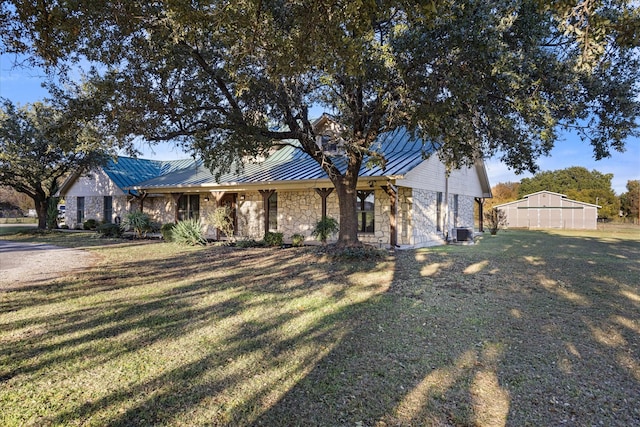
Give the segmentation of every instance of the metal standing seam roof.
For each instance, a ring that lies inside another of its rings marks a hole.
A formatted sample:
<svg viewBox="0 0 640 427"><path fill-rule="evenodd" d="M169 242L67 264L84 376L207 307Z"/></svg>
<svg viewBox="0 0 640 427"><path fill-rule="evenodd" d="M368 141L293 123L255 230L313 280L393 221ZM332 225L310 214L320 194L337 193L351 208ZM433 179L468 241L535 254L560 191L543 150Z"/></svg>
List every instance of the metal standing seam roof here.
<svg viewBox="0 0 640 427"><path fill-rule="evenodd" d="M109 159L108 163L103 169L112 181L120 188L124 190L130 189L137 183L168 174L194 166L196 162L192 159L169 161L162 161L125 157L119 157L116 159Z"/></svg>
<svg viewBox="0 0 640 427"><path fill-rule="evenodd" d="M285 146L260 163L246 163L240 171L236 172L233 164L231 172L221 175L219 181L215 181L215 175L200 162L188 164L171 172L153 176L149 173L148 178L139 180L131 179L128 187L132 189L154 189L197 186L215 186L227 184L243 184L267 182L286 182L304 180L328 179L327 175L317 162L304 152L292 146ZM412 138L408 131L403 128L381 134L371 147L373 151L382 152L387 162L384 169L377 165L371 168L366 167L367 158L365 158L359 173L359 177L376 177L404 175L423 161L423 144L421 140ZM346 169L346 158L334 157L335 164L343 173ZM137 177L143 177L141 172Z"/></svg>

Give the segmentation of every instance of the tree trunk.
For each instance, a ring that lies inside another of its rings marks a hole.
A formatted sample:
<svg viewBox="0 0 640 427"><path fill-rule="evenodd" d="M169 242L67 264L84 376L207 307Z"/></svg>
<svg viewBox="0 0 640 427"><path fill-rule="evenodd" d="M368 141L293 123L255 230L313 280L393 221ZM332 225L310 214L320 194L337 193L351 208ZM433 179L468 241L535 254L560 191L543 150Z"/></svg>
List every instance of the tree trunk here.
<svg viewBox="0 0 640 427"><path fill-rule="evenodd" d="M360 246L361 244L358 238L358 228L356 187L358 180L358 174L362 160L351 158L346 173L334 180L339 207L339 235L337 244L339 247Z"/></svg>

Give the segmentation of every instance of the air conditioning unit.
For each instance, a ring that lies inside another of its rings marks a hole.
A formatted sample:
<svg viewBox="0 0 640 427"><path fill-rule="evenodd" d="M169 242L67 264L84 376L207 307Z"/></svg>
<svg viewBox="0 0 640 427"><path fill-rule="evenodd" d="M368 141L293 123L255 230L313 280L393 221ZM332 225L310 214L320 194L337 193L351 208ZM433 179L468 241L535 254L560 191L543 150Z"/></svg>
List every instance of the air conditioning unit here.
<svg viewBox="0 0 640 427"><path fill-rule="evenodd" d="M456 228L454 229L455 231L456 241L460 242L465 241L473 241L473 235L474 233L472 228Z"/></svg>

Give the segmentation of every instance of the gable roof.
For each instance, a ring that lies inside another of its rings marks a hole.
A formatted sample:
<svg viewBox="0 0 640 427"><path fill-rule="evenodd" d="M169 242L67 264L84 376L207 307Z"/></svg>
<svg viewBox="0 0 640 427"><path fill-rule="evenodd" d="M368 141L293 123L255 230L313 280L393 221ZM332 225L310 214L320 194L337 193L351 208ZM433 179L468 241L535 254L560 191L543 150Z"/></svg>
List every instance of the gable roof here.
<svg viewBox="0 0 640 427"><path fill-rule="evenodd" d="M563 194L549 191L545 190L542 190L537 192L526 195L522 198L514 201L508 202L494 206L495 208L508 206L511 205L519 204L534 196L542 194L557 196L564 201L582 205L600 208L603 207L598 205L571 199L568 199L568 196Z"/></svg>
<svg viewBox="0 0 640 427"><path fill-rule="evenodd" d="M124 192L129 191L135 195L137 191L133 188L137 183L175 172L185 168L193 167L197 162L191 159L166 161L144 159L119 156L120 157L109 159L102 169L113 182L118 187ZM57 194L65 194L69 188L81 174L75 173L65 180Z"/></svg>
<svg viewBox="0 0 640 427"><path fill-rule="evenodd" d="M138 183L194 166L197 163L191 159L167 161L162 161L136 158L126 157L119 157L116 159L110 159L103 169L112 181L121 189L128 189Z"/></svg>
<svg viewBox="0 0 640 427"><path fill-rule="evenodd" d="M130 189L153 189L177 187L224 186L255 183L281 183L294 181L329 180L328 175L313 158L295 146L295 141L288 144L268 157L265 161L258 163L246 163L238 171L233 164L231 172L223 174L217 182L213 173L201 163L192 168L186 168L131 185ZM386 167L376 166L369 168L366 165L368 158L364 158L363 165L359 172L359 177L389 177L402 176L414 168L423 161L424 148L421 140L413 138L406 129L402 128L381 134L371 147L372 150L382 153L386 159ZM347 161L345 157L335 156L333 159L340 172L346 171Z"/></svg>

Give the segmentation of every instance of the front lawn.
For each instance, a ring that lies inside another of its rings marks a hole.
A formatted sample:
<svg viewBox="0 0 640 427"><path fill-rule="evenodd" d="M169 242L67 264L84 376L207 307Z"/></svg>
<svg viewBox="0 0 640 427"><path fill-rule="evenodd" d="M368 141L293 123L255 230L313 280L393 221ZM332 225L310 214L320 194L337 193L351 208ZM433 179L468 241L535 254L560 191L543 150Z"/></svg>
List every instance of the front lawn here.
<svg viewBox="0 0 640 427"><path fill-rule="evenodd" d="M157 426L234 425L404 426L421 425L640 425L640 231L636 228L628 232L577 233L512 231L483 237L476 246L450 246L392 253L385 260L356 263L331 262L310 248L273 249L183 248L171 244L130 242L101 246L85 235L12 236L88 248L98 254L100 262L86 272L10 291L0 289L0 426L47 425L153 425Z"/></svg>

